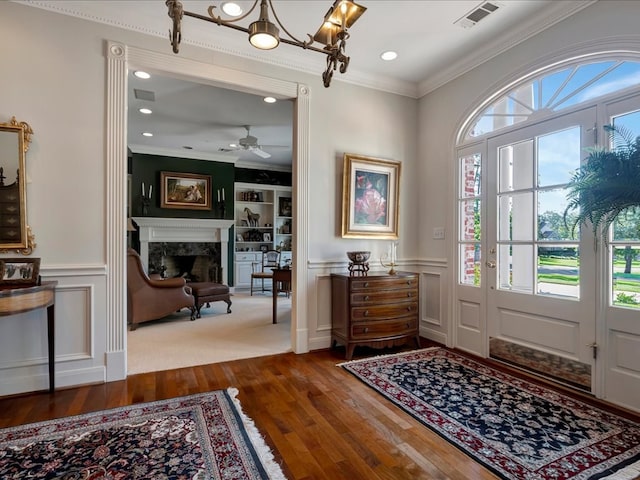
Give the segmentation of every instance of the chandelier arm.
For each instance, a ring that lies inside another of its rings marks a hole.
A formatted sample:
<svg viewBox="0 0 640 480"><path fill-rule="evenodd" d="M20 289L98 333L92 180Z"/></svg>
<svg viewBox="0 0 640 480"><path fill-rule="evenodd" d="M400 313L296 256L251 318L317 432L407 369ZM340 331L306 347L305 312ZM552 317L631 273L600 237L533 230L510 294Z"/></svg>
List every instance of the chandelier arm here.
<svg viewBox="0 0 640 480"><path fill-rule="evenodd" d="M250 15L256 7L258 3L258 0L255 0L252 6L249 11L248 11L243 15L239 17L229 20L225 20L218 16L214 15L214 9L217 7L214 5L209 6L207 10L211 18L219 25L230 25L234 23L244 19Z"/></svg>
<svg viewBox="0 0 640 480"><path fill-rule="evenodd" d="M168 9L168 16L173 20L173 32L170 28L169 34L173 52L177 54L179 51L179 45L181 41L181 20L183 16L183 10L182 5L179 1L173 0L166 0L166 5Z"/></svg>
<svg viewBox="0 0 640 480"><path fill-rule="evenodd" d="M182 12L186 16L213 23L246 33L249 33L248 28L233 24L228 23L224 21L220 22L215 18L187 11ZM286 44L299 47L305 49L328 55L330 54L324 49L318 48L304 42L299 42L281 37L280 41Z"/></svg>

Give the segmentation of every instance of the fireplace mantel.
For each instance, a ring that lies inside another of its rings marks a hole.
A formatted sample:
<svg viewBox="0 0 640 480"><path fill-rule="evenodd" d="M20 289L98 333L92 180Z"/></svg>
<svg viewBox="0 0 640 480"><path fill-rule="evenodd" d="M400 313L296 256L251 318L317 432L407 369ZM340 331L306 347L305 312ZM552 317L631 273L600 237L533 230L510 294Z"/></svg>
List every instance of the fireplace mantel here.
<svg viewBox="0 0 640 480"><path fill-rule="evenodd" d="M147 217L134 217L133 219L139 227L140 247L140 255L144 268L148 272L148 259L149 243L162 242L221 242L221 262L223 283L227 284L229 228L234 224L233 220L209 219L169 218Z"/></svg>

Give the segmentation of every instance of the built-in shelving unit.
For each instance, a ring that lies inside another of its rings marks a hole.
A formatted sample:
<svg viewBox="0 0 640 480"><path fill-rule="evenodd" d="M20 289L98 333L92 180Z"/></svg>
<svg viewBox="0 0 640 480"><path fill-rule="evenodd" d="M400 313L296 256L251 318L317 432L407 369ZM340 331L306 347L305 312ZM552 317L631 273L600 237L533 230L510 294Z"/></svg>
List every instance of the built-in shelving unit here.
<svg viewBox="0 0 640 480"><path fill-rule="evenodd" d="M234 195L235 213L234 217L235 231L235 284L236 288L249 287L252 269L252 264L261 262L262 250L281 250L281 264L286 264L291 261L291 257L293 208L291 187L245 183L235 183Z"/></svg>

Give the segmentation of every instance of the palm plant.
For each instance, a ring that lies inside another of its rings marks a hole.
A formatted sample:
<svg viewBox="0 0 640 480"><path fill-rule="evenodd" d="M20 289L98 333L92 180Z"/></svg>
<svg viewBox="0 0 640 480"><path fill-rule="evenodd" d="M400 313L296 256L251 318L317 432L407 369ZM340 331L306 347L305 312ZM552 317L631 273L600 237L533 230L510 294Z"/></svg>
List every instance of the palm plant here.
<svg viewBox="0 0 640 480"><path fill-rule="evenodd" d="M640 206L640 137L634 138L632 132L620 126L605 125L605 130L609 132L612 148L608 150L601 148L590 148L587 162L577 170L568 185L568 205L564 213L565 224L569 223L573 232L579 224L590 223L596 237L601 230L605 238L609 227L621 213ZM568 217L570 213L577 210L577 215Z"/></svg>

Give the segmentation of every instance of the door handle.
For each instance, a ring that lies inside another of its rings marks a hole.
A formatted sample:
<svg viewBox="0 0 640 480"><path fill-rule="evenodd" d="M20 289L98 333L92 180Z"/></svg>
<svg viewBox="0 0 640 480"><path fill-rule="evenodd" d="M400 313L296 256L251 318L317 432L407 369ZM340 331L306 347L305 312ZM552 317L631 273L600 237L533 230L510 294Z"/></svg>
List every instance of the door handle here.
<svg viewBox="0 0 640 480"><path fill-rule="evenodd" d="M487 267L492 269L496 267L496 262L494 261L487 261L486 264Z"/></svg>

